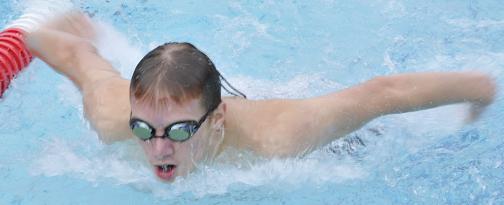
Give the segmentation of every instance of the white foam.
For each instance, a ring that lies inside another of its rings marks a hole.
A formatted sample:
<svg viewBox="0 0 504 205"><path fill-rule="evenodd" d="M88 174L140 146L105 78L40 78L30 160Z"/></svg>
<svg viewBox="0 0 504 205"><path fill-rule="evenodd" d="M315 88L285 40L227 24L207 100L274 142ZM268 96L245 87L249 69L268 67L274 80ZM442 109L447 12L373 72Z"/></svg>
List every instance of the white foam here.
<svg viewBox="0 0 504 205"><path fill-rule="evenodd" d="M134 69L143 56L145 52L142 52L140 46L132 45L127 37L123 34L119 32L112 26L104 21L99 21L97 24L97 35L98 37L96 46L100 54L106 59L121 73L122 77L126 79L130 79L134 70Z"/></svg>
<svg viewBox="0 0 504 205"><path fill-rule="evenodd" d="M96 134L91 131L78 137L88 141L76 143L72 141L58 138L42 143L44 149L33 163L33 174L47 176L65 175L96 183L103 181L111 181L117 184L129 185L143 191L148 191L161 198L172 198L188 192L200 197L215 194L225 194L234 183L254 187L266 185L292 188L303 186L307 183L319 184L330 183L344 183L349 180L365 179L370 171L352 160L348 161L340 160L320 150L300 159L279 159L256 161L250 166L240 166L229 163L218 163L211 166L202 165L200 170L191 174L185 178L178 178L173 184L165 184L158 181L144 160L142 150L133 142L120 143L110 146L102 146L97 140ZM420 147L432 141L432 138L405 136L399 136L402 129L417 136L434 131L437 136L453 132L460 128L467 108L463 106L449 106L426 111L392 116L384 121L393 123L394 129L388 131L389 135L379 139L371 150L370 158L376 159L377 163L381 163L393 154L390 150L390 146L403 145L413 153ZM299 98L310 97L342 89L344 85L326 78L323 72L299 75L286 81L251 78L247 76L227 76L230 83L253 99L278 98ZM100 23L102 33L97 45L100 52L118 69L125 78L129 78L135 66L142 56L141 47L128 44L128 39L105 23ZM428 70L437 70L446 66L460 69L479 68L499 76L504 63L504 53L487 53L462 54L454 56L438 56L429 63L418 66ZM60 92L68 103L81 106L77 91L69 81L65 81L60 88ZM395 64L386 55L383 62L393 71ZM253 19L247 24L254 25ZM233 19L223 19L232 23Z"/></svg>
<svg viewBox="0 0 504 205"><path fill-rule="evenodd" d="M396 61L395 63L391 58L389 53L387 51L384 56L384 60L383 65L384 65L388 68L391 73L397 73L396 65Z"/></svg>
<svg viewBox="0 0 504 205"><path fill-rule="evenodd" d="M184 179L179 179L170 186L159 182L147 166L142 161L128 159L123 152L108 153L104 150L97 150L98 153L107 153L88 156L77 153L82 147L75 146L64 140L55 140L46 143L44 150L34 164L37 169L33 174L49 176L62 175L68 175L97 183L108 178L118 184L127 184L144 191L149 191L159 197L164 198L176 197L182 193L190 192L200 197L210 194L225 194L230 186L238 183L250 186L271 185L277 183L300 187L303 183L310 182L321 184L361 178L367 174L359 166L346 164L329 160L321 160L314 158L264 161L248 169L243 169L238 166L218 165L206 167ZM233 77L229 79L233 85L241 89L254 98L289 97L306 97L316 95L312 92L315 88L321 92L343 88L340 84L325 79L322 74L313 74L311 75L299 75L286 83L280 82L249 78L244 76ZM64 86L60 86L61 93L65 96L73 96L67 101L79 106L78 98L75 94L79 91L68 81L64 81ZM94 149L95 144L81 145L88 149ZM124 149L121 145L115 148Z"/></svg>
<svg viewBox="0 0 504 205"><path fill-rule="evenodd" d="M218 163L211 166L201 166L200 170L191 174L185 178L180 178L170 185L159 182L143 159L139 158L144 153L133 143L126 143L109 146L102 146L96 139L96 134L91 132L79 137L83 139L95 139L75 144L63 139L49 141L42 145L45 149L34 162L34 175L52 176L65 175L96 183L104 181L131 186L139 190L149 192L160 198L173 198L185 193L191 193L198 197L226 194L233 185L239 184L246 188L259 186L280 187L293 189L308 184L344 183L350 180L365 180L370 172L367 167L372 167L373 160L378 166L383 160L394 156L396 149L390 147L403 147L410 152L414 152L446 134L452 133L461 127L467 107L460 105L443 107L419 112L390 116L368 125L372 127L382 124L389 128L384 136L378 138L371 136L366 140L374 140L366 148L370 152L365 161L370 164L363 166L353 160L345 161L319 150L301 159L279 159L256 161L250 166L240 166L230 163ZM342 89L343 85L325 78L323 72L309 75L299 75L287 81L258 79L245 76L228 76L229 81L235 86L243 91L252 98L273 98L277 97L290 98L310 97L331 91ZM489 72L501 72L495 70L504 63L504 55L497 53L488 53L484 55L468 54L453 56L439 56L426 65L434 69L446 64L464 64L486 66ZM87 154L80 150L89 150ZM403 133L409 134L403 137ZM390 124L395 126L386 126Z"/></svg>
<svg viewBox="0 0 504 205"><path fill-rule="evenodd" d="M44 149L33 163L34 175L55 176L66 175L99 184L104 181L131 186L139 190L149 192L160 198L173 198L185 193L191 193L197 197L226 194L233 185L239 184L241 188L264 186L294 189L310 184L343 183L354 180L365 180L368 176L370 165L363 166L354 160L342 160L321 150L315 152L303 158L263 160L250 160L250 166L240 166L233 163L217 163L210 166L201 165L199 170L184 178L178 178L173 184L165 184L158 181L143 158L143 151L133 142L121 143L110 146L103 146L97 140L96 134L91 131L78 138L89 141L76 143L68 140L58 139L48 141L42 144ZM418 148L435 140L425 137L424 133L435 132L435 138L452 132L461 126L466 108L462 106L449 106L420 112L391 116L374 123L369 126L374 127L382 122L393 124L384 136L378 138L371 136L366 139L376 141L367 145L370 152L367 156L366 162L382 163L386 159L394 154L389 147L404 146L411 152L416 152ZM325 79L323 74L313 74L311 75L299 75L286 82L282 82L275 80L255 79L244 76L230 76L230 82L253 98L298 97L308 97L320 94L319 92L335 91L344 87L338 83ZM400 136L404 129L415 136Z"/></svg>
<svg viewBox="0 0 504 205"><path fill-rule="evenodd" d="M135 142L118 143L111 146L104 146L99 142L95 132L89 130L78 138L82 140L77 143L57 137L42 144L44 148L33 164L32 175L59 176L63 175L77 178L98 184L103 181L110 181L114 183L132 186L139 190L150 192L161 198L173 198L189 192L198 197L217 194L226 194L232 185L241 184L253 187L266 185L271 186L286 184L292 187L299 187L306 183L318 184L331 183L343 183L348 180L354 180L364 178L368 172L354 162L345 162L339 161L323 152L314 152L304 159L244 160L238 160L251 164L245 165L238 165L234 163L219 163L209 166L201 165L200 170L191 174L185 178L180 178L170 185L158 181L143 158L144 154ZM254 79L244 76L231 76L229 79L233 85L247 93L251 98L294 97L306 97L315 95L319 92L323 92L343 88L340 84L324 78L324 74L315 74L309 75L299 75L286 82L271 81L262 79ZM78 107L81 105L78 91L68 79L59 86L62 99L66 102ZM318 92L312 92L315 88ZM81 150L87 150L84 154Z"/></svg>
<svg viewBox="0 0 504 205"><path fill-rule="evenodd" d="M268 28L269 30L268 24L262 22L253 14L252 14L241 6L241 4L237 2L229 2L229 8L241 14L235 17L230 17L222 15L214 15L213 19L223 27L216 31L215 35L223 38L221 39L226 39L226 42L232 42L229 44L234 55L236 56L251 46L254 38L259 37L264 38L275 41L281 41L268 33Z"/></svg>
<svg viewBox="0 0 504 205"><path fill-rule="evenodd" d="M233 184L239 184L251 187L263 186L276 187L288 187L291 189L301 187L307 183L319 185L329 183L343 183L349 180L355 180L363 178L367 176L367 172L359 166L355 164L345 163L339 162L333 159L321 160L322 156L312 158L308 157L301 159L278 159L266 160L256 164L249 168L242 169L235 167L223 165L215 165L204 169L197 173L193 174L184 180L179 180L172 184L172 193L160 192L159 196L165 198L169 197L175 193L191 192L198 197L201 197L210 194L225 194Z"/></svg>
<svg viewBox="0 0 504 205"><path fill-rule="evenodd" d="M494 20L486 19L482 20L464 19L449 19L445 20L448 24L461 28L465 30L470 30L488 28L493 28L497 27L498 28L502 28L503 25L504 27L504 20Z"/></svg>
<svg viewBox="0 0 504 205"><path fill-rule="evenodd" d="M119 144L111 146L102 146L96 142L73 144L69 141L61 139L45 142L44 150L34 162L34 174L47 176L66 175L97 183L105 180L134 187L139 190L150 192L161 198L171 198L179 196L183 193L191 193L198 197L217 194L226 194L234 184L240 184L251 187L263 186L296 188L306 184L343 183L349 180L357 180L366 179L370 171L353 161L342 161L320 150L313 153L302 159L277 159L255 162L250 166L239 166L232 164L220 163L209 166L201 166L201 170L191 174L185 178L180 178L170 185L159 182L144 161L137 156L143 156L142 151L134 144ZM436 133L436 137L451 133L460 128L465 114L466 107L458 105L439 108L425 111L393 116L380 120L371 126L375 126L383 120L395 126L379 139L371 138L377 142L368 146L372 153L369 158L376 159L377 163L382 163L383 159L394 156L389 147L404 146L411 152L416 152L418 148L436 140L425 136L430 132ZM274 80L258 79L245 76L228 76L229 81L236 87L255 99L280 97L285 98L294 98L309 97L341 89L343 85L325 78L323 73L316 73L308 75L299 75L285 82ZM438 57L428 64L438 69L441 64L459 63L473 59L473 55L450 57ZM494 66L500 65L502 54L492 54L479 58L488 59L479 61L479 65L489 64ZM96 134L88 133L79 138L96 138ZM400 136L404 129L415 136ZM96 154L79 153L84 149L90 150Z"/></svg>
<svg viewBox="0 0 504 205"><path fill-rule="evenodd" d="M391 116L388 117L390 124L398 125L401 129L401 132L411 134L407 138L399 139L389 139L392 141L396 141L400 140L400 144L405 147L408 151L412 153L416 152L423 147L436 141L436 138L442 137L454 133L467 124L464 123L468 115L469 106L465 104L458 104L456 105L451 105L420 111ZM398 137L396 131L393 137Z"/></svg>
<svg viewBox="0 0 504 205"><path fill-rule="evenodd" d="M10 23L7 27L11 27L20 28L28 32L34 31L39 28L39 26L55 17L64 13L70 10L74 7L72 2L69 0L27 0L22 4L27 6L24 9L23 14L16 20Z"/></svg>
<svg viewBox="0 0 504 205"><path fill-rule="evenodd" d="M55 176L62 175L68 175L96 183L106 179L113 179L118 184L127 184L134 183L138 181L145 181L154 180L152 174L147 167L143 165L143 161L134 158L124 159L133 153L137 153L134 148L135 146L124 144L118 147L103 146L98 142L96 136L92 134L89 136L82 136L91 139L96 139L96 140L84 140L78 143L71 143L59 137L53 139L42 144L43 150L33 164L33 169L30 169L33 175ZM81 152L82 150L87 150L88 153Z"/></svg>
<svg viewBox="0 0 504 205"><path fill-rule="evenodd" d="M235 87L239 90L243 91L249 98L254 99L283 98L303 98L312 97L343 89L345 86L337 82L331 80L325 77L324 73L314 73L297 75L287 81L270 80L262 79L256 79L246 76L230 76L228 80ZM224 90L222 94L226 94Z"/></svg>
<svg viewBox="0 0 504 205"><path fill-rule="evenodd" d="M202 197L208 195L225 194L232 185L239 184L254 187L266 185L275 186L288 185L293 188L302 186L306 183L318 184L331 183L342 183L348 180L356 180L366 176L367 172L357 164L350 162L341 162L323 152L316 152L302 159L278 159L259 161L251 166L246 168L225 163L218 163L211 166L202 165L198 171L191 174L185 178L178 178L173 184L166 184L158 181L142 157L141 150L136 144L129 142L113 146L101 146L93 140L87 140L87 142L71 143L61 139L55 138L42 144L44 148L40 155L34 162L31 170L33 175L54 176L64 175L81 179L97 184L105 181L117 184L130 185L142 191L148 191L161 198L172 198L184 193L191 193L198 197Z"/></svg>

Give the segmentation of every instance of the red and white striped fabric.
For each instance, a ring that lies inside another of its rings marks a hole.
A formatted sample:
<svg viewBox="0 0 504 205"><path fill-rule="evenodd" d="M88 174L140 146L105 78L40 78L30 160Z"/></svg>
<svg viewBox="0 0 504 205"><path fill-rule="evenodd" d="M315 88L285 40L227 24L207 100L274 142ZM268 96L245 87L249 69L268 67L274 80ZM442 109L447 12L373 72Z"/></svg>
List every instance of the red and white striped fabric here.
<svg viewBox="0 0 504 205"><path fill-rule="evenodd" d="M28 66L32 59L32 56L25 45L23 36L24 32L23 30L16 28L8 28L0 33L0 98L8 87L12 79L24 68Z"/></svg>

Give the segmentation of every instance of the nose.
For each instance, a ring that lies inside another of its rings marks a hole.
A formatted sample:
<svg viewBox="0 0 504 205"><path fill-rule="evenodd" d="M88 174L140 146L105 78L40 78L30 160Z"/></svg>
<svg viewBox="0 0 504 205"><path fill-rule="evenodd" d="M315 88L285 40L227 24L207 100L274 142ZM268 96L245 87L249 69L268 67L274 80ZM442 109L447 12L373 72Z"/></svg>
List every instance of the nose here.
<svg viewBox="0 0 504 205"><path fill-rule="evenodd" d="M163 160L167 159L173 155L174 153L174 144L171 140L158 137L155 138L151 140L153 150L153 154L157 161L158 160Z"/></svg>

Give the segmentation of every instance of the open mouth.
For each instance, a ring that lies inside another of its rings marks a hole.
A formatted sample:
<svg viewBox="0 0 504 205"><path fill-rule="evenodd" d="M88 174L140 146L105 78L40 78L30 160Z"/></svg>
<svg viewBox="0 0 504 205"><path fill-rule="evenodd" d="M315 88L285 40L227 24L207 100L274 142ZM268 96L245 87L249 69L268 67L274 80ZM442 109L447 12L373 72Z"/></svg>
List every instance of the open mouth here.
<svg viewBox="0 0 504 205"><path fill-rule="evenodd" d="M176 167L176 165L169 164L165 164L163 165L159 165L155 166L155 171L157 176L163 180L165 180L167 181L172 179L174 175Z"/></svg>

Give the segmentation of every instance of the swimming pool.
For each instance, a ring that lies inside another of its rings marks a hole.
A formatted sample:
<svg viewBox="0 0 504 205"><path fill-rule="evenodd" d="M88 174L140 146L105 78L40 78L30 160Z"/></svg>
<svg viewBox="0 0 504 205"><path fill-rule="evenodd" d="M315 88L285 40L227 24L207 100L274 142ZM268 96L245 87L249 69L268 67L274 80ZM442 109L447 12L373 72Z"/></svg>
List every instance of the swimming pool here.
<svg viewBox="0 0 504 205"><path fill-rule="evenodd" d="M300 159L254 161L244 153L229 152L226 157L237 157L243 161L236 164L219 163L208 166L172 184L158 182L143 161L143 154L133 141L108 146L101 144L82 116L81 96L70 82L57 74L37 59L15 81L0 102L0 204L282 204L504 204L504 104L501 90L497 100L477 123L461 128L464 112L464 106L451 106L420 112L383 117L372 122L357 133L366 145L362 146L339 141ZM102 27L107 36L101 39L100 50L126 76L130 76L136 63L149 48L166 41L189 41L205 51L231 83L253 98L289 97L294 98L313 96L341 89L378 75L418 71L475 69L492 73L501 89L504 82L504 5L499 0L473 1L340 0L292 1L224 1L217 2L137 0L126 2L90 0L74 1L74 5L116 28L120 33L113 32L109 26ZM0 27L21 14L28 1L11 1L0 4Z"/></svg>

